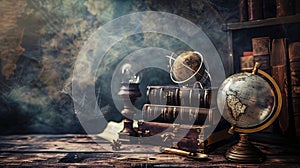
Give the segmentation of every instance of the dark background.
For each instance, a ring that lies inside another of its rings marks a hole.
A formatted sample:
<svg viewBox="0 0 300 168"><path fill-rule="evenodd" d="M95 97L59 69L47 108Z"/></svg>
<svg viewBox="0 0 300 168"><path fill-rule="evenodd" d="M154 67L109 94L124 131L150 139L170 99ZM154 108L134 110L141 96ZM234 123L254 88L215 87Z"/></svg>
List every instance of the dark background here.
<svg viewBox="0 0 300 168"><path fill-rule="evenodd" d="M227 65L226 58L228 53L227 34L222 29L223 24L227 22L235 22L239 20L238 0L199 0L195 1L181 0L116 0L112 1L104 0L100 1L92 0L48 0L44 1L32 0L0 0L0 79L0 134L55 133L80 133L84 132L75 114L71 94L71 84L73 69L78 53L85 42L96 29L118 17L138 11L161 11L176 14L189 20L200 27L212 41L222 58L224 65ZM108 120L120 121L121 116L111 100L107 90L99 93L102 101L99 105ZM160 36L149 34L143 34L142 38L138 37L131 37L123 41L130 44L151 43L159 41ZM147 72L147 79L157 85L169 83L168 75L154 70ZM113 66L105 67L107 71L101 71L100 77L97 82L98 87L107 87L105 81L110 80ZM110 51L111 55L118 54L118 47L113 47ZM112 62L120 61L119 57L113 57ZM176 50L180 45L174 45L172 50ZM144 102L140 100L141 105ZM157 42L157 46L161 45Z"/></svg>

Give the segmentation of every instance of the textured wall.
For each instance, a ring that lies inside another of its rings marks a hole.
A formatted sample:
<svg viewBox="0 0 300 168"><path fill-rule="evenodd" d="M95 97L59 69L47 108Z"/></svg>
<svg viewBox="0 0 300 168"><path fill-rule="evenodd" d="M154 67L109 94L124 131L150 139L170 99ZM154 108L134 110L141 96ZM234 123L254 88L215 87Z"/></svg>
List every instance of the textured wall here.
<svg viewBox="0 0 300 168"><path fill-rule="evenodd" d="M232 1L204 0L193 1L179 0L155 0L151 1L133 0L98 1L94 0L60 0L50 1L26 0L22 1L12 0L0 0L0 71L0 134L19 133L68 133L83 132L74 112L73 103L70 93L70 85L75 61L80 50L84 43L95 30L111 20L130 13L149 10L173 13L189 20L201 27L216 47L226 65L227 42L226 33L222 31L222 24L228 21L238 21L237 6L237 0ZM109 86L106 82L111 79L112 70L126 53L116 45L107 54L107 64L98 69L99 77L96 84L102 91L97 93L102 100L100 104L102 111L109 120L118 120L122 118L111 101ZM130 52L150 44L157 47L167 45L171 51L182 47L181 43L174 39L168 37L169 41L165 41L163 35L146 33L124 39L121 43L127 43L133 46L126 50ZM153 75L158 71L151 71L146 74L151 84L165 84L170 82L167 78L168 74ZM144 103L141 98L140 104Z"/></svg>

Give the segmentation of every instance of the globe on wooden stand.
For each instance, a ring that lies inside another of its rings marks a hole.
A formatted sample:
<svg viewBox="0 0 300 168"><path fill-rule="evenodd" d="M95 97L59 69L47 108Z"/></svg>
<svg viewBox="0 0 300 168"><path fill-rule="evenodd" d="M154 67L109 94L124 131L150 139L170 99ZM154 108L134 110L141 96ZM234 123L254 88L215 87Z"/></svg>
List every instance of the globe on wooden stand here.
<svg viewBox="0 0 300 168"><path fill-rule="evenodd" d="M266 128L272 124L278 116L280 112L282 104L282 99L280 90L276 82L270 75L259 69L259 63L256 63L252 73L245 72L232 75L225 80L221 85L218 92L217 102L219 110L222 114L223 118L227 120L232 126L228 132L233 134L235 132L240 133L240 138L239 142L228 149L225 155L226 159L230 161L244 163L257 163L265 161L265 155L257 148L248 141L248 134L260 131Z"/></svg>

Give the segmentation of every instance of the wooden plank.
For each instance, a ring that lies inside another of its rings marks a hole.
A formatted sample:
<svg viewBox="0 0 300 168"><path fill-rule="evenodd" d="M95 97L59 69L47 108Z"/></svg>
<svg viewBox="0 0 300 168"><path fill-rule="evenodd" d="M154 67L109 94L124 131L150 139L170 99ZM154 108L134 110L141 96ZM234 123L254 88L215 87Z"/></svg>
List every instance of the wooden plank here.
<svg viewBox="0 0 300 168"><path fill-rule="evenodd" d="M138 166L145 166L178 167L201 167L205 166L234 167L241 166L241 164L228 162L224 159L223 155L210 155L210 160L193 160L193 159L175 155L167 154L138 155L128 155L106 154L72 154L78 159L72 159L72 155L69 154L20 154L8 155L3 158L1 153L1 159L0 164L8 166L105 166L109 165L118 167L119 166L129 167ZM288 167L293 167L300 166L299 161L289 156L291 158L286 158L286 156L277 157L271 156L273 157L268 157L267 161L259 165L255 164L242 164L242 166L247 167L254 167L258 166L269 167L279 167L283 166Z"/></svg>
<svg viewBox="0 0 300 168"><path fill-rule="evenodd" d="M46 167L59 166L57 167L66 166L111 167L184 167L208 167L212 166L217 167L234 167L241 166L240 164L228 162L223 156L226 151L235 141L222 146L209 154L209 159L205 160L196 160L181 156L170 154L165 154L159 153L159 147L157 146L134 144L122 145L121 150L117 152L101 150L111 148L110 143L106 141L101 141L101 143L95 143L94 140L99 138L97 137L82 135L15 135L13 136L0 136L0 166L10 166L14 167L27 166L31 167L33 166ZM255 167L259 166L264 167L300 167L300 153L290 152L293 146L284 147L276 145L272 145L260 142L254 142L254 144L266 154L268 159L263 164L242 164L242 166L249 167ZM56 147L63 147L63 149L56 149Z"/></svg>
<svg viewBox="0 0 300 168"><path fill-rule="evenodd" d="M98 144L105 143L109 143L99 138L98 138L96 143L92 137L85 135L13 135L11 136L0 136L0 143L1 145L0 152L12 152L17 153L15 152L34 153L40 152L55 153L65 153L66 151L73 152L106 152L108 151Z"/></svg>

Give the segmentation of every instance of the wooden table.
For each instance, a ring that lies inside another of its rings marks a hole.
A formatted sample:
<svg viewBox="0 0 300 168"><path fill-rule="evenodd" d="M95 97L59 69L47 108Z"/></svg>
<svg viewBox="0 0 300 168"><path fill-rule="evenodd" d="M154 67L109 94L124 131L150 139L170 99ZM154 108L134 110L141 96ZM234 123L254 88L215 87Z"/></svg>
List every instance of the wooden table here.
<svg viewBox="0 0 300 168"><path fill-rule="evenodd" d="M209 159L205 160L196 160L189 158L172 154L167 154L159 153L159 146L143 145L122 145L120 150L114 153L109 142L100 139L95 135L91 135L65 134L63 135L20 135L0 136L0 166L9 166L13 167L28 166L38 166L45 167L59 166L77 167L81 166L96 167L289 167L300 167L300 157L299 146L290 144L286 146L272 145L261 142L255 142L253 143L263 151L267 155L267 159L264 163L258 164L239 164L230 162L224 159L223 155L226 150L235 140L219 147L209 154Z"/></svg>

